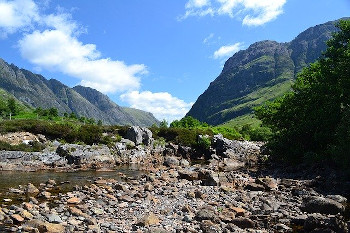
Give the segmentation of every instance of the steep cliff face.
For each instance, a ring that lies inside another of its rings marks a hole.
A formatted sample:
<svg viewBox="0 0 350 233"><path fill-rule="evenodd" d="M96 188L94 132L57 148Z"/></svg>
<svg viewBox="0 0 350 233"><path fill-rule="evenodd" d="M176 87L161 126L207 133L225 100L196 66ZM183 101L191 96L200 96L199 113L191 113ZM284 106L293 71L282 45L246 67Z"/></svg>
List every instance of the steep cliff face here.
<svg viewBox="0 0 350 233"><path fill-rule="evenodd" d="M292 41L288 43L279 43L275 41L262 41L252 44L248 49L240 51L227 60L221 73L210 85L206 91L199 97L187 115L192 116L204 122L214 125L225 123L237 117L241 117L252 112L252 108L259 105L268 100L272 100L282 95L289 90L298 72L321 56L322 52L326 49L326 42L337 29L334 22L329 22L308 29L300 34Z"/></svg>
<svg viewBox="0 0 350 233"><path fill-rule="evenodd" d="M81 116L102 120L106 124L136 125L145 126L149 126L155 123L157 124L160 122L150 113L139 110L129 111L129 109L118 106L105 95L91 88L79 86L72 88L65 85L57 80L53 79L48 80L42 76L6 63L4 60L0 59L0 87L17 98L21 102L29 107L56 108L61 112L73 112Z"/></svg>

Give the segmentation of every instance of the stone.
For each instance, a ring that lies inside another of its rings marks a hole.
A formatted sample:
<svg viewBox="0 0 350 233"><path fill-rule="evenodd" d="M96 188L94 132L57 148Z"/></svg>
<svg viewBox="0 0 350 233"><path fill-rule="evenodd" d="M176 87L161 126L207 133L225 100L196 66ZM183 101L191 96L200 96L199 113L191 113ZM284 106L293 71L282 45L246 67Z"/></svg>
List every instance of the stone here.
<svg viewBox="0 0 350 233"><path fill-rule="evenodd" d="M185 179L190 181L197 180L198 180L198 172L187 169L183 169L185 170L179 170L178 173L180 179Z"/></svg>
<svg viewBox="0 0 350 233"><path fill-rule="evenodd" d="M26 226L30 226L31 227L36 228L40 231L38 232L58 233L63 233L65 232L65 228L64 226L60 224L56 224L44 222L40 220L31 220L26 223Z"/></svg>
<svg viewBox="0 0 350 233"><path fill-rule="evenodd" d="M212 207L208 206L201 209L196 213L195 218L198 221L209 220L213 221L217 220L217 215Z"/></svg>
<svg viewBox="0 0 350 233"><path fill-rule="evenodd" d="M164 165L170 167L174 167L179 166L180 162L179 161L176 157L172 156L166 156L164 160Z"/></svg>
<svg viewBox="0 0 350 233"><path fill-rule="evenodd" d="M233 211L232 211L228 209L223 209L225 210L220 211L219 218L220 218L222 222L229 223L236 217Z"/></svg>
<svg viewBox="0 0 350 233"><path fill-rule="evenodd" d="M141 219L140 219L137 225L142 226L156 225L159 224L160 220L159 219L155 214L151 213L148 214L147 214Z"/></svg>
<svg viewBox="0 0 350 233"><path fill-rule="evenodd" d="M149 183L146 183L144 186L144 190L147 191L151 191L149 192L153 191L154 187Z"/></svg>
<svg viewBox="0 0 350 233"><path fill-rule="evenodd" d="M187 204L185 205L181 208L181 211L187 213L192 212L192 208L188 205Z"/></svg>
<svg viewBox="0 0 350 233"><path fill-rule="evenodd" d="M33 219L33 215L29 212L27 210L23 210L20 215L24 218L28 220L29 220Z"/></svg>
<svg viewBox="0 0 350 233"><path fill-rule="evenodd" d="M46 183L46 184L54 186L56 185L56 181L52 179L49 179Z"/></svg>
<svg viewBox="0 0 350 233"><path fill-rule="evenodd" d="M149 129L140 127L138 126L131 126L133 127L129 127L126 134L126 138L132 141L137 145L138 145L142 144L146 146L150 146L153 142L152 133Z"/></svg>
<svg viewBox="0 0 350 233"><path fill-rule="evenodd" d="M234 224L240 228L244 229L249 228L253 228L255 227L255 223L250 219L248 218L240 217L239 218L231 219L233 220L230 222Z"/></svg>
<svg viewBox="0 0 350 233"><path fill-rule="evenodd" d="M308 232L340 232L345 233L347 229L346 223L340 218L336 216L328 215L330 216L325 216L318 213L313 213L315 214L309 214L304 223L304 229Z"/></svg>
<svg viewBox="0 0 350 233"><path fill-rule="evenodd" d="M67 202L69 204L78 204L82 201L78 198L76 197L72 197L68 199Z"/></svg>
<svg viewBox="0 0 350 233"><path fill-rule="evenodd" d="M47 199L50 199L51 197L51 193L46 191L44 191L40 193L39 197Z"/></svg>
<svg viewBox="0 0 350 233"><path fill-rule="evenodd" d="M243 208L235 207L230 207L230 209L234 212L237 217L244 216L246 212Z"/></svg>
<svg viewBox="0 0 350 233"><path fill-rule="evenodd" d="M30 203L26 202L24 204L23 202L23 207L27 210L32 210L34 207L34 205Z"/></svg>
<svg viewBox="0 0 350 233"><path fill-rule="evenodd" d="M189 167L190 166L190 162L189 161L185 159L181 159L180 162L180 166L185 167Z"/></svg>
<svg viewBox="0 0 350 233"><path fill-rule="evenodd" d="M284 224L280 223L276 224L274 227L277 231L278 232L293 232L293 229L289 227Z"/></svg>
<svg viewBox="0 0 350 233"><path fill-rule="evenodd" d="M328 198L340 203L344 205L346 205L347 201L347 198L344 197L340 195L327 195L326 198Z"/></svg>
<svg viewBox="0 0 350 233"><path fill-rule="evenodd" d="M267 191L276 190L278 189L277 181L273 178L266 177L268 178L258 178L256 179L256 183L264 186Z"/></svg>
<svg viewBox="0 0 350 233"><path fill-rule="evenodd" d="M265 187L263 185L254 183L251 183L247 185L246 188L247 189L251 191L265 191Z"/></svg>
<svg viewBox="0 0 350 233"><path fill-rule="evenodd" d="M28 195L34 195L40 192L38 188L36 188L33 184L29 183L26 187L26 188L25 190Z"/></svg>
<svg viewBox="0 0 350 233"><path fill-rule="evenodd" d="M236 159L224 158L223 163L223 167L222 165L221 169L226 172L235 171L240 169L244 167L245 167L245 163L237 160Z"/></svg>
<svg viewBox="0 0 350 233"><path fill-rule="evenodd" d="M200 225L200 229L201 229L203 233L220 233L222 232L221 228L217 225L213 223L209 220L204 220Z"/></svg>
<svg viewBox="0 0 350 233"><path fill-rule="evenodd" d="M131 197L128 195L122 195L124 196L120 196L119 199L118 197L119 201L126 202L130 202L128 203L133 202L136 201Z"/></svg>
<svg viewBox="0 0 350 233"><path fill-rule="evenodd" d="M202 185L207 186L216 186L220 185L220 183L219 178L217 173L211 170L204 169L200 169L198 173L198 178L202 181Z"/></svg>
<svg viewBox="0 0 350 233"><path fill-rule="evenodd" d="M113 187L117 190L126 191L128 189L125 185L121 184L117 184Z"/></svg>
<svg viewBox="0 0 350 233"><path fill-rule="evenodd" d="M46 215L46 216L48 220L48 222L52 223L56 223L58 224L63 222L61 218L61 217L56 214L50 214Z"/></svg>
<svg viewBox="0 0 350 233"><path fill-rule="evenodd" d="M340 203L331 199L321 197L313 196L308 198L303 202L304 206L303 208L305 212L312 213L330 214L334 214L343 213L345 209L345 207Z"/></svg>
<svg viewBox="0 0 350 233"><path fill-rule="evenodd" d="M24 220L24 218L18 214L14 214L10 216L12 217L11 218L15 221L14 222L18 223L22 223Z"/></svg>

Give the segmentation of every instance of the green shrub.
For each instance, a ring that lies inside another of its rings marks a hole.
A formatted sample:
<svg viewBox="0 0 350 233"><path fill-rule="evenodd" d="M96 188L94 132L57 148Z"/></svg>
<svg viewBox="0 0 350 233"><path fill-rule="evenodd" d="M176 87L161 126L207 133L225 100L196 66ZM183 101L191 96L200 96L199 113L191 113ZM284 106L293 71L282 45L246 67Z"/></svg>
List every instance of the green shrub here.
<svg viewBox="0 0 350 233"><path fill-rule="evenodd" d="M13 151L18 151L33 152L37 152L41 151L46 147L41 143L33 141L32 143L28 144L24 144L24 143L17 145L12 145L6 142L0 141L0 150Z"/></svg>
<svg viewBox="0 0 350 233"><path fill-rule="evenodd" d="M198 148L202 150L208 150L210 148L211 144L211 139L209 135L201 135L203 136L198 136L197 145Z"/></svg>

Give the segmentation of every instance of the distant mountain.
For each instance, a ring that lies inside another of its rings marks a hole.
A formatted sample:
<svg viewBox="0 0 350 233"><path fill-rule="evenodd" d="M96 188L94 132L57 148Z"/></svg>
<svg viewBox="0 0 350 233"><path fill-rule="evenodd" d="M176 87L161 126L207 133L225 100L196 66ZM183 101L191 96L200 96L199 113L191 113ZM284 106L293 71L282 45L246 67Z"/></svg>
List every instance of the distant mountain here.
<svg viewBox="0 0 350 233"><path fill-rule="evenodd" d="M206 91L200 96L187 114L188 115L213 125L217 125L229 122L248 122L251 118L252 108L259 105L268 100L272 100L277 97L281 96L289 90L298 72L321 56L322 52L326 49L326 42L337 29L335 26L335 21L319 25L310 28L298 35L295 39L288 43L279 43L275 41L262 41L252 44L248 49L240 51L227 60L221 73L210 85Z"/></svg>
<svg viewBox="0 0 350 233"><path fill-rule="evenodd" d="M121 107L112 101L105 95L91 88L81 86L77 86L73 88L67 86L57 80L53 79L48 80L39 74L35 74L25 69L20 69L12 64L10 65L0 58L0 88L1 88L29 107L37 108L35 107L49 108L54 107L58 109L60 113L67 112L73 112L79 115L98 120L102 120L106 124L132 125L147 126L160 123L151 113L140 110Z"/></svg>

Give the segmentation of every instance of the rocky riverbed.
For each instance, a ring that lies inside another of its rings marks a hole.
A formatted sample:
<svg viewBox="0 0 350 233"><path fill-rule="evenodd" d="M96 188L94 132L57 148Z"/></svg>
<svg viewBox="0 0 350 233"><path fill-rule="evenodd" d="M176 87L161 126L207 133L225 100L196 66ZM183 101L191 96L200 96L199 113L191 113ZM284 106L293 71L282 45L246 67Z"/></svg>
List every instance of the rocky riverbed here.
<svg viewBox="0 0 350 233"><path fill-rule="evenodd" d="M104 177L98 177L85 184L78 184L73 189L64 191L61 183L51 179L38 185L28 184L10 188L2 197L2 203L0 209L0 232L207 232L349 232L349 207L344 182L332 182L339 186L334 189L326 189L329 180L320 177L291 175L293 171L274 170L268 169L260 170L256 167L264 156L260 152L261 143L233 141L226 139L219 135L213 138L211 154L205 156L206 165L193 163L193 154L189 148L171 144L161 147L145 146L146 142L143 137L146 131L141 131L141 137L132 141L123 141L116 145L117 151L110 154L104 146L93 147L74 145L58 145L51 152L58 159L44 165L41 159L20 159L27 156L2 159L2 167L6 168L13 161L17 168L25 165L29 170L39 164L41 169L100 169L127 162L138 163L144 172L138 175L119 174L120 179L112 179ZM131 150L128 146L131 142L136 143ZM95 152L102 149L105 153Z"/></svg>
<svg viewBox="0 0 350 233"><path fill-rule="evenodd" d="M0 222L3 226L2 231L9 232L348 232L349 222L345 217L346 198L339 195L330 195L324 196L313 189L310 180L281 179L269 177L260 178L252 176L245 172L230 172L218 174L206 167L192 166L187 168L162 166L155 170L136 177L126 177L121 181L99 178L84 186L76 186L72 191L64 193L58 191L60 186L53 179L36 187L31 184L8 191L27 198L22 204L3 204L0 210Z"/></svg>

